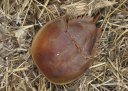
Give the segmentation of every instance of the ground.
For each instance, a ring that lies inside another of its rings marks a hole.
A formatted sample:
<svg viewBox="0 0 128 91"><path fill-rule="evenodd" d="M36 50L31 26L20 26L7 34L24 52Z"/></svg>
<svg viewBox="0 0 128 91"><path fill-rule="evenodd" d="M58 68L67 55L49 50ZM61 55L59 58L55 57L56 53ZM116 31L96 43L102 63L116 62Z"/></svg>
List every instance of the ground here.
<svg viewBox="0 0 128 91"><path fill-rule="evenodd" d="M0 91L128 91L128 1L126 0L68 0L0 0ZM96 23L97 27L101 29L99 33L96 45L96 58L94 62L87 73L74 83L62 86L55 85L47 81L43 75L40 72L35 65L32 60L31 53L31 44L34 37L38 30L45 24L49 21L66 14L70 16L70 19L81 17L90 16L94 16L98 12L100 13L100 17Z"/></svg>

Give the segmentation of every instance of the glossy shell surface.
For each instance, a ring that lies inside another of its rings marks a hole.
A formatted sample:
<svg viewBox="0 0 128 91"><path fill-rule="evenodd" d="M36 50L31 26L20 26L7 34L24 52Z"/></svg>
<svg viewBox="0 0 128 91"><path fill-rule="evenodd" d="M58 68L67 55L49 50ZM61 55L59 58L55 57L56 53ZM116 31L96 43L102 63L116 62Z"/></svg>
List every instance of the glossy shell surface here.
<svg viewBox="0 0 128 91"><path fill-rule="evenodd" d="M97 33L97 29L91 18L79 19L75 19L67 21L64 16L51 21L44 25L38 32L34 38L32 45L31 51L34 62L46 78L53 83L58 84L66 84L71 82L75 80L81 76L90 66L93 62L94 60L89 59L89 58L92 54L94 45L96 41Z"/></svg>

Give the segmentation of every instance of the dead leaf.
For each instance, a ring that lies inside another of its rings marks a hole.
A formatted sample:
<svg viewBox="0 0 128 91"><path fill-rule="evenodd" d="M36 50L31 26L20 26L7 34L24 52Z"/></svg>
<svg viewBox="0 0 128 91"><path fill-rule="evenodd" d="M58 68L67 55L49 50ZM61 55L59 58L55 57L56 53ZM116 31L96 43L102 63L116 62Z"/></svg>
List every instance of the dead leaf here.
<svg viewBox="0 0 128 91"><path fill-rule="evenodd" d="M24 26L22 27L18 30L14 31L14 34L17 39L19 45L22 45L24 43L25 39L25 38L27 34L26 32L29 31L26 29L33 27L35 25L27 25L29 26Z"/></svg>
<svg viewBox="0 0 128 91"><path fill-rule="evenodd" d="M107 1L103 0L100 0L100 1L96 3L92 6L94 6L94 9L98 9L110 6L112 6L118 2Z"/></svg>
<svg viewBox="0 0 128 91"><path fill-rule="evenodd" d="M98 9L104 8L110 6L111 6L117 3L117 2L108 1L102 0L98 0L100 1L94 1L89 3L86 1L82 1L78 2L68 5L62 5L61 8L66 10L68 15L77 16L85 14L89 14L90 15L92 11L96 11Z"/></svg>

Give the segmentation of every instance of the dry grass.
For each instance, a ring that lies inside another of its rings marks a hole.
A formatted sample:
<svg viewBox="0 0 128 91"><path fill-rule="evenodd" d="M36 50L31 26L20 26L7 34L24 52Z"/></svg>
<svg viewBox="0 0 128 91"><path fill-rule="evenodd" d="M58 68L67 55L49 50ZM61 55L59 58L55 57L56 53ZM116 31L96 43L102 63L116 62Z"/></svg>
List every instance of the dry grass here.
<svg viewBox="0 0 128 91"><path fill-rule="evenodd" d="M128 91L128 0L111 0L111 2L104 0L85 0L81 1L77 0L0 0L0 91L72 91ZM100 18L97 22L97 26L101 26L103 29L100 34L100 38L98 39L97 46L97 50L98 54L94 64L90 67L90 71L88 75L84 75L80 80L72 84L61 86L54 85L50 83L42 76L33 63L30 53L30 49L32 40L34 36L40 27L39 25L43 25L47 22L57 17L61 16L65 14L66 11L71 17L76 18L79 16L83 16L87 15L92 16L94 13L99 12L101 13ZM119 1L116 3L113 1Z"/></svg>

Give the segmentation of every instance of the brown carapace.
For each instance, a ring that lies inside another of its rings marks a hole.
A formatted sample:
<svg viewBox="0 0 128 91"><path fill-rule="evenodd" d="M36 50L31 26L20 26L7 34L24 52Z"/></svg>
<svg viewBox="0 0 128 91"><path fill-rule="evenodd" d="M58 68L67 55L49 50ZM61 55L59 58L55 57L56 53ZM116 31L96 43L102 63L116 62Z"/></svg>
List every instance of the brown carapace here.
<svg viewBox="0 0 128 91"><path fill-rule="evenodd" d="M89 57L92 56L93 51L95 42L96 42L97 34L98 32L95 23L93 22L93 18L89 17L84 18L80 19L75 19L69 20L65 17L60 17L49 22L40 29L36 35L32 43L31 51L33 60L36 65L47 79L51 82L55 84L59 84L60 85L69 83L75 80L81 76L90 66L93 62L94 60Z"/></svg>

